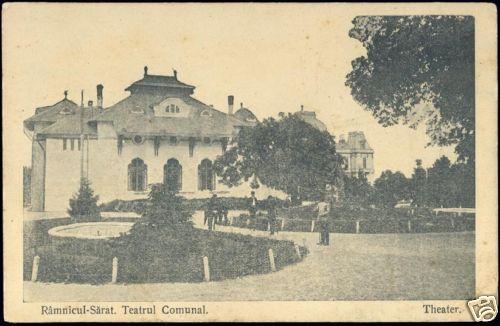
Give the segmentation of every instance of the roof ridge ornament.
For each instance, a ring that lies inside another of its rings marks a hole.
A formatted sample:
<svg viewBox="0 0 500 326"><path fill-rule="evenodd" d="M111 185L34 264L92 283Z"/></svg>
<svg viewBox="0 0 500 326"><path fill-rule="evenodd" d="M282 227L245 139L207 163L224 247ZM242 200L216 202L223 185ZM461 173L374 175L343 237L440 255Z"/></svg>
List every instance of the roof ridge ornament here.
<svg viewBox="0 0 500 326"><path fill-rule="evenodd" d="M148 67L146 66L144 66L144 76L147 76L148 74Z"/></svg>
<svg viewBox="0 0 500 326"><path fill-rule="evenodd" d="M67 99L68 91L69 90L65 90L64 93L64 99L66 100Z"/></svg>

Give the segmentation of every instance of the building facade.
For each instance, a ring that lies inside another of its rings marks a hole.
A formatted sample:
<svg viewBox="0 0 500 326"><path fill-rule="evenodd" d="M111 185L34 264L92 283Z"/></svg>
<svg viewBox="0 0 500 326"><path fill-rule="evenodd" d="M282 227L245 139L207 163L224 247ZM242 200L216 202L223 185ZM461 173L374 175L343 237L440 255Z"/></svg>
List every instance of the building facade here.
<svg viewBox="0 0 500 326"><path fill-rule="evenodd" d="M355 177L362 173L367 177L368 181L372 182L374 175L374 151L370 146L365 137L364 133L361 131L348 132L347 139L345 135L340 135L336 150L344 159L345 163L344 168L347 174Z"/></svg>
<svg viewBox="0 0 500 326"><path fill-rule="evenodd" d="M97 103L77 104L66 97L52 106L37 108L33 116L24 121L25 132L32 141L31 206L32 211L61 211L67 209L69 200L78 189L81 177L89 179L95 192L100 198L100 202L107 202L116 199L128 200L146 198L149 184L162 182L186 197L208 197L213 191L222 195L247 196L251 189L248 183L236 188L228 188L218 182L212 166L216 157L225 151L231 139L242 128L256 124L256 119L251 111L243 107L233 113L234 96L229 96L227 112L223 112L203 103L192 97L195 87L178 81L175 70L173 76L150 75L145 66L143 78L126 88L130 95L112 106L103 108L103 85L97 85ZM282 195L261 185L258 192L262 195Z"/></svg>

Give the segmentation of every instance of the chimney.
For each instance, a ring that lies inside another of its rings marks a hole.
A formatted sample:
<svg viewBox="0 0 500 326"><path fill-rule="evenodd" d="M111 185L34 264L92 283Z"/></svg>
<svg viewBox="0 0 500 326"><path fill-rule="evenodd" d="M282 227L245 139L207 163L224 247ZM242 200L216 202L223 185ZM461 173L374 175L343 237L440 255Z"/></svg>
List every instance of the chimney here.
<svg viewBox="0 0 500 326"><path fill-rule="evenodd" d="M102 108L103 106L103 85L99 84L96 86L97 92L97 106L98 108Z"/></svg>
<svg viewBox="0 0 500 326"><path fill-rule="evenodd" d="M304 105L301 105L301 110L299 111L303 112L304 110Z"/></svg>
<svg viewBox="0 0 500 326"><path fill-rule="evenodd" d="M173 71L174 77L177 81L177 70L174 69Z"/></svg>
<svg viewBox="0 0 500 326"><path fill-rule="evenodd" d="M144 76L147 76L148 74L148 68L146 65L144 68Z"/></svg>
<svg viewBox="0 0 500 326"><path fill-rule="evenodd" d="M233 95L229 95L228 98L228 114L231 115L233 114L234 96Z"/></svg>

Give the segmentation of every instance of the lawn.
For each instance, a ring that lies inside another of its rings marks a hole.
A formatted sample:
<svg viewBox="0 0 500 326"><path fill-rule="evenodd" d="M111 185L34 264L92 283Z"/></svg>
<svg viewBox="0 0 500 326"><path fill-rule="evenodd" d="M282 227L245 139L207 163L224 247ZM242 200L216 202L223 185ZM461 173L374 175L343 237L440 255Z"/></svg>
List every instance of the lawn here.
<svg viewBox="0 0 500 326"><path fill-rule="evenodd" d="M91 240L67 238L51 238L47 233L48 229L59 225L71 223L69 219L57 219L25 222L24 279L29 280L31 276L31 269L34 255L40 256L40 263L38 280L48 282L61 282L103 284L111 281L112 261L115 256L118 260L118 282L128 283L175 282L199 282L203 280L203 257L208 256L211 280L220 280L270 272L268 250L272 249L274 253L276 268L281 269L286 266L300 261L292 241L257 238L245 235L214 232L192 228L188 226L174 230L166 228L158 228L137 224L131 234L109 240ZM307 253L305 248L301 248L303 257Z"/></svg>

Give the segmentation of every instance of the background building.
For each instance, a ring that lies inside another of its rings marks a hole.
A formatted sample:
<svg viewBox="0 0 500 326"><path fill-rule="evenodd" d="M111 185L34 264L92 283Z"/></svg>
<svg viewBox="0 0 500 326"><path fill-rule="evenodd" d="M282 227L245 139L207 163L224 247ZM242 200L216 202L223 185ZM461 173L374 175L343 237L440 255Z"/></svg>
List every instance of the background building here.
<svg viewBox="0 0 500 326"><path fill-rule="evenodd" d="M345 135L340 135L339 140L337 143L337 152L343 156L345 160L345 169L346 173L352 176L358 176L360 171L365 174L365 175L370 182L373 181L374 173L374 151L368 143L363 132L361 131L352 131L354 132L349 132L346 139Z"/></svg>
<svg viewBox="0 0 500 326"><path fill-rule="evenodd" d="M374 173L374 151L368 143L363 132L361 131L348 132L347 139L345 135L340 135L337 143L336 150L345 160L345 170L348 175L356 177L358 176L360 171L365 174L365 175L370 182L373 181ZM317 119L316 115L314 111L306 111L302 105L301 110L294 113L295 115L316 128L321 131L326 131L327 127L321 120Z"/></svg>

